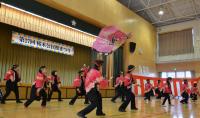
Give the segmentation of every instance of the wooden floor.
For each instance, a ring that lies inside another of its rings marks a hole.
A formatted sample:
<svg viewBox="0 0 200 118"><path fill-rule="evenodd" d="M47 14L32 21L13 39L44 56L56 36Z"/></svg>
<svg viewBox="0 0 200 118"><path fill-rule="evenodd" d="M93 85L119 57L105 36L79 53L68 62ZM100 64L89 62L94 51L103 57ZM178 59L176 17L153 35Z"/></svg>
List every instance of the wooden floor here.
<svg viewBox="0 0 200 118"><path fill-rule="evenodd" d="M122 113L118 112L118 108L120 104L120 101L117 101L117 103L112 103L111 104L110 99L103 99L103 110L106 114L106 116L104 117L99 117L102 118L200 118L200 101L195 102L195 103L191 102L187 105L183 105L179 103L177 99L171 100L174 105L174 106L161 107L161 101L159 100L154 100L154 99L149 103L144 102L143 98L139 97L137 97L137 102L136 102L139 109L138 111L131 111L129 106L126 113ZM76 102L74 106L69 106L68 104L69 100L65 100L62 102L52 101L48 104L46 108L44 108L40 107L40 103L39 102L35 102L28 108L24 108L22 104L17 104L16 105L14 101L9 101L4 105L0 104L0 118L77 118L76 113L80 110L86 106L82 103L85 102L81 99ZM91 112L87 117L92 118L97 118L95 115L95 111Z"/></svg>

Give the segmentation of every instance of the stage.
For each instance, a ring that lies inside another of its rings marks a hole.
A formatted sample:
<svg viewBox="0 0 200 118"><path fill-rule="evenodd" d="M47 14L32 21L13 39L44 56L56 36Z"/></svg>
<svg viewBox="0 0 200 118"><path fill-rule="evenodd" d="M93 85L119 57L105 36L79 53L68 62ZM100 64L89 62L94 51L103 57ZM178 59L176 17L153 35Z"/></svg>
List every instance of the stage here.
<svg viewBox="0 0 200 118"><path fill-rule="evenodd" d="M119 100L115 103L110 102L110 99L106 98L103 99L103 110L106 114L106 116L104 117L98 117L101 118L199 118L200 116L199 110L200 108L199 103L200 105L200 101L196 101L195 103L191 101L190 101L188 105L183 105L179 103L177 99L172 99L172 104L174 104L174 106L170 106L162 107L161 105L161 101L159 100L152 99L151 103L146 103L141 96L136 98L136 103L138 107L139 111L131 111L130 109L130 105L126 110L127 112L122 113L118 112L118 107L119 107L121 103ZM40 107L40 102L35 101L28 108L24 108L23 104L16 104L15 101L7 101L5 105L1 104L0 105L0 118L77 118L76 113L80 110L85 107L83 99L79 99L75 104L76 105L72 106L68 105L69 99L67 99L62 102L57 102L57 100L53 100L49 103L48 103L46 108L44 108ZM95 111L94 111L87 116L89 118L97 118L96 114L95 116Z"/></svg>

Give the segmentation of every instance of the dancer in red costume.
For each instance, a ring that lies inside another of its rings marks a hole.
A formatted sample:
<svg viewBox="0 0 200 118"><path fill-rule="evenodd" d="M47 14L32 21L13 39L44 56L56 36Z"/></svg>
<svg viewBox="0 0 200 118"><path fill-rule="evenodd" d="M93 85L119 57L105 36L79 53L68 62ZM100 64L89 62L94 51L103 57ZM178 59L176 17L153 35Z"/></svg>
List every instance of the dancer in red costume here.
<svg viewBox="0 0 200 118"><path fill-rule="evenodd" d="M42 98L42 101L41 106L45 107L46 105L47 95L46 91L47 85L46 86L48 79L47 81L46 72L46 68L45 66L41 66L39 69L39 72L38 72L35 80L32 86L31 91L30 99L29 99L25 102L24 106L27 107L35 100L39 98Z"/></svg>
<svg viewBox="0 0 200 118"><path fill-rule="evenodd" d="M79 76L75 78L77 79L74 80L74 87L76 87L76 93L74 97L73 97L69 103L69 105L73 105L78 97L79 96L85 96L85 100L84 104L89 104L88 97L87 99L85 88L85 82L84 71L82 70L78 72Z"/></svg>
<svg viewBox="0 0 200 118"><path fill-rule="evenodd" d="M16 98L16 103L22 103L19 98L19 93L18 84L17 86L18 82L19 82L21 81L19 69L19 65L13 65L11 69L7 71L4 79L6 82L6 92L4 96L2 97L1 104L5 104L5 101L6 99L9 95L12 90L15 94Z"/></svg>
<svg viewBox="0 0 200 118"><path fill-rule="evenodd" d="M145 96L144 100L152 101L150 100L152 99L150 99L153 88L153 85L151 84L149 79L147 79L147 83L145 85Z"/></svg>
<svg viewBox="0 0 200 118"><path fill-rule="evenodd" d="M187 104L189 99L189 90L188 81L186 80L184 80L184 84L182 86L182 94L180 95L184 98L180 101L182 104Z"/></svg>
<svg viewBox="0 0 200 118"><path fill-rule="evenodd" d="M162 90L163 86L163 83L162 85L161 80L158 80L156 85L155 88L155 92L157 97L155 98L157 99L161 99L161 98L163 94L163 88Z"/></svg>
<svg viewBox="0 0 200 118"><path fill-rule="evenodd" d="M197 83L194 83L191 89L191 91L190 98L195 102L197 99L197 95L199 95L198 86L197 88Z"/></svg>
<svg viewBox="0 0 200 118"><path fill-rule="evenodd" d="M101 80L102 82L103 78L100 70L103 63L103 61L101 60L96 60L93 68L90 70L89 71L86 78L85 85L86 93L88 98L90 102L90 104L85 108L76 114L81 118L86 118L86 116L84 115L86 115L92 111L96 108L97 108L96 113L97 116L105 116L105 113L103 113L102 108L102 100L101 93L99 91L99 84Z"/></svg>
<svg viewBox="0 0 200 118"><path fill-rule="evenodd" d="M126 99L119 108L119 111L122 112L126 112L125 110L129 103L131 102L131 110L137 110L135 102L135 96L133 92L132 91L132 84L135 84L135 80L133 80L132 73L131 75L132 71L136 68L135 67L134 65L130 65L129 64L127 73L124 78L125 93Z"/></svg>
<svg viewBox="0 0 200 118"><path fill-rule="evenodd" d="M123 72L120 72L120 76L116 78L116 85L115 83L116 94L111 100L114 104L115 102L115 100L119 97L123 98L122 99L122 103L124 100L124 77Z"/></svg>
<svg viewBox="0 0 200 118"><path fill-rule="evenodd" d="M166 100L168 100L169 105L171 105L172 107L170 96L172 94L171 83L172 79L173 78L169 77L167 79L166 85L165 83L163 90L164 88L163 93L164 99L162 105L164 108L165 106L164 107Z"/></svg>
<svg viewBox="0 0 200 118"><path fill-rule="evenodd" d="M50 101L52 96L53 92L58 92L58 101L62 101L61 96L61 92L60 88L61 82L59 75L58 77L58 72L54 70L54 71L51 72L51 74L50 78L47 79L49 79L50 91L48 97L48 101Z"/></svg>

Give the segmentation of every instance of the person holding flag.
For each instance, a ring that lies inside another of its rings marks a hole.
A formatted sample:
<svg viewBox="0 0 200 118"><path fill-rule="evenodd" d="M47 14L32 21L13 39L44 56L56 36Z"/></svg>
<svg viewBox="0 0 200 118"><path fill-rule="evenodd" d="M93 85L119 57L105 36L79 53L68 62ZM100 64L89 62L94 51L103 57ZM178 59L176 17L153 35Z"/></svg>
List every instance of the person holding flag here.
<svg viewBox="0 0 200 118"><path fill-rule="evenodd" d="M101 67L103 63L103 61L101 60L96 60L93 68L89 70L89 71L86 78L85 83L85 87L87 96L90 102L90 104L85 108L77 113L77 115L81 118L86 118L86 115L92 111L96 108L97 108L96 113L97 116L105 116L105 113L103 113L102 108L102 99L101 94L99 90L99 84L103 79L101 72Z"/></svg>

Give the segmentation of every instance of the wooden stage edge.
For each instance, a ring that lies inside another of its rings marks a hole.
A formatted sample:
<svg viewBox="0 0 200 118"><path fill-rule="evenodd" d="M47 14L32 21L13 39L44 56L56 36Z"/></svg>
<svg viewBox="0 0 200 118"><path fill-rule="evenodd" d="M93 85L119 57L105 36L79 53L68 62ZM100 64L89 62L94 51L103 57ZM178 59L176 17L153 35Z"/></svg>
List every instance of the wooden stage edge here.
<svg viewBox="0 0 200 118"><path fill-rule="evenodd" d="M60 88L62 93L61 97L63 98L61 99L68 99L72 98L75 94L76 92L74 87L68 86L64 86ZM20 99L24 100L29 98L30 95L31 85L19 85L19 93ZM104 89L100 89L100 91L102 95L103 98L110 98L114 96L115 94L115 89L113 88L108 88ZM12 93L8 96L7 100L14 100L15 98L15 96L13 92L10 92ZM1 89L4 95L5 92L5 85L0 85L0 89ZM57 92L54 92L52 96L52 99L56 99L58 96Z"/></svg>

